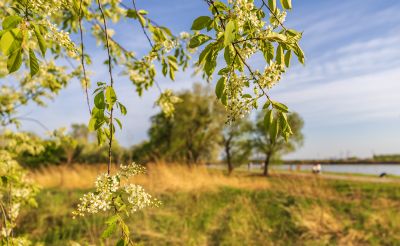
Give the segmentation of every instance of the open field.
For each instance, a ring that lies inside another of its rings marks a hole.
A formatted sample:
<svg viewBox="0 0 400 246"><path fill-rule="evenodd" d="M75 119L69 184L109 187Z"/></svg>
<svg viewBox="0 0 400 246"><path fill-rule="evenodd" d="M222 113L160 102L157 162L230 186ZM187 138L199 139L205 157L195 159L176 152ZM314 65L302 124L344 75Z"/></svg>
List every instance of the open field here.
<svg viewBox="0 0 400 246"><path fill-rule="evenodd" d="M323 179L312 176L299 176L282 173L276 173L269 178L238 172L231 177L227 177L220 171L197 167L189 169L185 166L160 164L162 165L149 165L148 174L137 177L132 181L142 185L163 202L162 207L147 209L138 213L130 219L130 227L136 241L145 245L400 245L400 183L375 183L328 179ZM100 245L99 236L102 231L105 219L97 216L76 220L72 219L71 213L80 196L91 187L96 176L105 167L76 165L69 167L51 167L31 174L32 178L44 187L38 197L39 209L27 210L20 220L20 230L29 234L33 240L45 242L46 245L67 245L73 241ZM111 245L112 241L106 241L104 245Z"/></svg>

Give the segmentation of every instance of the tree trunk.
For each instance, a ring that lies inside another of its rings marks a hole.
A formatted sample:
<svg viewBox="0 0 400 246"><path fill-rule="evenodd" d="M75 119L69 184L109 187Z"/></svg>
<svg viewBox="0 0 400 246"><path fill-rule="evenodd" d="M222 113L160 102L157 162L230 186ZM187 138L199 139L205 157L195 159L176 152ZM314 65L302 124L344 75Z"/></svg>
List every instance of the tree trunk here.
<svg viewBox="0 0 400 246"><path fill-rule="evenodd" d="M264 162L264 170L263 175L265 176L269 176L269 164L271 155L272 154L268 153Z"/></svg>
<svg viewBox="0 0 400 246"><path fill-rule="evenodd" d="M224 140L225 150L227 164L228 168L228 175L231 175L233 171L234 167L233 166L231 155L231 143L233 136L229 136L228 140L227 138L226 140L224 136Z"/></svg>
<svg viewBox="0 0 400 246"><path fill-rule="evenodd" d="M227 148L226 149L226 154L228 169L228 175L232 175L230 174L232 173L234 168L233 169L233 164L231 158L229 147Z"/></svg>

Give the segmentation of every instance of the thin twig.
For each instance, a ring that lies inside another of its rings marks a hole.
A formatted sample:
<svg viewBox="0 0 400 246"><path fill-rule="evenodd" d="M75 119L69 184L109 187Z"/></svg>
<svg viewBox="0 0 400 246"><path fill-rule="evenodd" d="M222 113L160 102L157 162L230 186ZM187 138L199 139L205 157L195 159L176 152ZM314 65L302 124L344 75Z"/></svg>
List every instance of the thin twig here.
<svg viewBox="0 0 400 246"><path fill-rule="evenodd" d="M14 119L26 121L30 121L35 123L42 127L44 130L49 131L49 128L48 127L38 120L33 118L27 117L18 117L14 118Z"/></svg>
<svg viewBox="0 0 400 246"><path fill-rule="evenodd" d="M152 48L154 47L151 40L146 31L145 28L144 24L138 19L138 23L139 22L143 32L147 39L149 43ZM135 0L132 0L133 6L137 14L138 10L137 9Z"/></svg>
<svg viewBox="0 0 400 246"><path fill-rule="evenodd" d="M154 46L147 32L146 31L145 27L142 22L138 19L138 23L139 22L143 32L147 39L152 49L154 48ZM161 94L162 94L162 90L159 84L155 79L154 81L160 93ZM132 0L132 3L134 8L137 13L138 10L137 9L135 0ZM147 18L149 21L151 20Z"/></svg>
<svg viewBox="0 0 400 246"><path fill-rule="evenodd" d="M102 16L104 28L105 37L106 41L106 45L108 57L108 64L110 79L110 85L113 89L114 82L113 80L112 69L112 60L110 50L109 42L109 38L107 30L107 25L106 20L102 6L102 5L99 0L97 0L98 6L100 10ZM107 173L110 174L110 170L112 162L112 151L113 131L113 111L114 107L111 107L110 113L109 130L109 145L108 154L109 160L107 168Z"/></svg>
<svg viewBox="0 0 400 246"><path fill-rule="evenodd" d="M90 115L92 113L89 101L88 88L88 82L85 65L84 56L84 43L83 39L82 20L82 4L83 0L80 0L79 15L79 28L80 32L81 50L81 63L83 71L85 84L85 91L87 104Z"/></svg>
<svg viewBox="0 0 400 246"><path fill-rule="evenodd" d="M287 31L287 30L283 24L276 15L271 9L268 5L269 4L266 4L264 0L262 0L264 6L266 6L269 11L275 18L284 30Z"/></svg>

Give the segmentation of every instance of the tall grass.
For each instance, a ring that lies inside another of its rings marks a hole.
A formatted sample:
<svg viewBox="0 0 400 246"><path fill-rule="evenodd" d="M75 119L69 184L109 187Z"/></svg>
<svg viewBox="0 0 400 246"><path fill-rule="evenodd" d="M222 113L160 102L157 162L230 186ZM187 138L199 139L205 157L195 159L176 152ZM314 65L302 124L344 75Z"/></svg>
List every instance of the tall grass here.
<svg viewBox="0 0 400 246"><path fill-rule="evenodd" d="M195 190L210 190L225 186L237 188L260 189L268 188L271 185L267 179L255 179L248 175L232 176L226 176L223 172L209 169L205 166L194 166L190 167L186 165L179 164L151 163L146 167L146 173L133 177L130 181L136 184L142 185L151 191L156 193L172 191L183 191L187 192ZM107 168L106 165L71 165L51 166L30 172L30 177L37 183L45 188L72 189L88 189L93 188L96 177L100 174L106 172ZM118 167L114 166L111 170L115 170Z"/></svg>
<svg viewBox="0 0 400 246"><path fill-rule="evenodd" d="M190 168L184 165L159 163L147 165L147 174L136 177L132 181L145 187L164 203L162 207L142 211L131 218L130 225L135 240L146 245L399 245L400 239L400 185L396 183L389 184L360 182L340 180L325 180L317 176L298 176L285 173L274 173L268 178L244 172L237 172L232 176L226 176L223 171L209 169L203 166ZM100 217L88 217L81 221L71 220L71 212L83 190L92 188L96 176L106 170L105 166L90 166L72 165L68 166L50 167L32 172L30 177L44 187L39 199L39 209L26 213L21 222L22 230L30 234L37 240L44 241L49 245L65 245L72 240L91 243L97 245L101 244L100 236L105 219ZM110 241L106 241L104 245L112 245Z"/></svg>

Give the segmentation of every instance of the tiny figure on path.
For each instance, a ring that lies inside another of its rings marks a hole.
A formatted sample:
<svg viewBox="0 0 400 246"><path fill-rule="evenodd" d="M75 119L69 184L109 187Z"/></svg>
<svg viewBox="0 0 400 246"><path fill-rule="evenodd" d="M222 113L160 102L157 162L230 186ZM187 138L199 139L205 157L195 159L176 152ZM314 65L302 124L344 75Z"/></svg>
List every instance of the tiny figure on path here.
<svg viewBox="0 0 400 246"><path fill-rule="evenodd" d="M312 168L312 173L316 174L320 174L321 173L321 169L322 169L320 164L318 163L319 164L314 164Z"/></svg>

